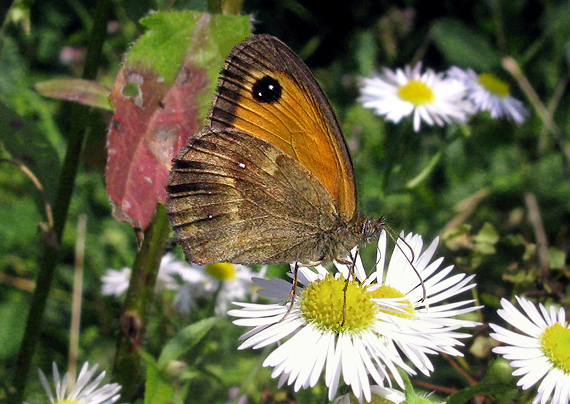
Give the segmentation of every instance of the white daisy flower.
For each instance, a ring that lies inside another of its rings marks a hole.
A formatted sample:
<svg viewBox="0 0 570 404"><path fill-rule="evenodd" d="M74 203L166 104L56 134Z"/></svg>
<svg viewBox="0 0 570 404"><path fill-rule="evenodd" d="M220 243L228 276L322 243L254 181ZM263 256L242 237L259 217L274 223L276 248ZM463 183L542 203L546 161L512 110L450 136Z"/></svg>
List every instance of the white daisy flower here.
<svg viewBox="0 0 570 404"><path fill-rule="evenodd" d="M390 343L395 344L412 363L426 376L434 369L426 354L440 352L455 356L464 356L454 347L463 345L458 339L471 337L470 334L454 332L460 328L473 327L481 324L477 322L454 318L477 310L483 306L473 306L474 300L465 300L452 303L442 303L476 286L472 281L474 275L467 276L463 273L451 275L452 265L439 269L443 261L441 257L430 263L439 243L439 236L422 253L423 243L422 236L411 233L406 235L402 232L399 236L387 268L385 268L386 256L386 235L383 231L378 244L376 273L370 276L378 286L375 292L385 296L400 297L400 301L407 304L405 316L395 316L388 313L381 313L382 319L388 323L394 323L397 327L383 329L383 333L388 337ZM425 288L425 297L421 279Z"/></svg>
<svg viewBox="0 0 570 404"><path fill-rule="evenodd" d="M476 111L489 111L492 118L500 118L504 117L509 118L519 124L523 122L528 114L527 110L522 102L511 95L509 85L495 76L494 74L488 73L477 75L474 70L470 69L464 70L455 66L448 70L448 76L460 80L466 85L467 91L467 96L473 103Z"/></svg>
<svg viewBox="0 0 570 404"><path fill-rule="evenodd" d="M498 314L511 325L517 328L521 332L514 332L494 324L489 325L496 332L489 334L492 338L507 345L494 348L493 352L504 356L515 369L512 376L523 376L516 384L526 390L540 382L538 393L532 404L545 404L552 395L551 404L567 404L570 400L570 331L565 312L562 308L557 310L554 306L544 307L541 303L538 308L529 300L516 296L517 301L523 309L524 313L516 309L514 305L505 299L501 300L502 309L498 309Z"/></svg>
<svg viewBox="0 0 570 404"><path fill-rule="evenodd" d="M376 385L371 385L371 390L374 400L375 396L384 399L378 401L384 404L392 403L397 404L404 402L407 399L404 393L398 390L384 387ZM353 394L349 393L338 397L334 400L334 404L351 404L353 403L352 399L355 398Z"/></svg>
<svg viewBox="0 0 570 404"><path fill-rule="evenodd" d="M454 331L461 327L472 327L478 323L451 318L475 310L471 305L473 300L444 305L438 304L475 286L469 283L474 276L467 277L463 274L447 277L452 266L437 271L443 259L429 264L437 245L437 238L423 254L421 236L408 235L404 242L400 239L391 259L385 281L382 283L386 253L386 237L384 232L379 241L378 269L368 277L359 257L355 262L355 279L346 283L349 266L335 263L338 273L334 277L322 266L315 267L314 271L306 267L299 267L297 296L291 309L291 303L266 305L246 303L233 303L243 308L227 313L240 319L233 321L237 325L255 327L240 338L245 341L238 349L252 348L257 349L288 338L267 357L262 366L274 367L272 377L279 377L279 385L294 385L295 391L316 385L324 368L326 385L329 389L329 399L333 400L339 385L341 376L359 402L371 399L370 377L378 384L391 383L389 375L404 389L404 383L396 367L415 375L414 370L403 362L406 356L422 373L428 374L434 369L427 355L443 352L453 355L462 355L454 346L462 345L457 339L471 336ZM256 283L264 288L259 294L284 302L289 296L292 284L284 280L274 278L270 280L255 279ZM426 287L425 301L420 281L413 268L418 271Z"/></svg>
<svg viewBox="0 0 570 404"><path fill-rule="evenodd" d="M91 381L98 367L97 363L90 370L88 362L84 364L76 381L69 380L69 373L66 373L61 380L56 364L53 362L53 373L55 389L55 398L52 394L50 385L46 377L40 369L39 372L40 380L49 397L51 403L74 404L111 404L116 402L120 397L119 392L121 387L118 383L106 384L99 387L107 372L102 372L95 380Z"/></svg>
<svg viewBox="0 0 570 404"><path fill-rule="evenodd" d="M387 120L397 123L407 116L413 115L413 127L415 131L419 131L422 121L431 126L436 125L443 126L452 122L463 123L473 112L473 105L465 99L466 89L464 83L459 80L445 77L443 73L436 73L430 68L421 74L422 66L420 62L413 69L409 65L402 69L392 70L385 68L382 74L375 77L361 79L361 85L359 101L367 108L373 108L378 115L384 115Z"/></svg>

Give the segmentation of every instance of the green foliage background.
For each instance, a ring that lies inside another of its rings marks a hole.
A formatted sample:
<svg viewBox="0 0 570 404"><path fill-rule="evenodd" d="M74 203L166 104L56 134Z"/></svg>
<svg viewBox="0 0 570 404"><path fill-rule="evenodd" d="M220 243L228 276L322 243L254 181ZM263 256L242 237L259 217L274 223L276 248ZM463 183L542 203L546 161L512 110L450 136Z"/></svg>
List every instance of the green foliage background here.
<svg viewBox="0 0 570 404"><path fill-rule="evenodd" d="M569 113L570 3L563 1L536 2L528 1L402 2L369 0L349 2L245 0L242 11L253 16L253 32L275 34L298 53L315 73L336 110L350 147L357 172L361 210L372 216L387 215L391 229L418 232L428 240L440 234L444 242L439 252L460 271L477 274L477 296L486 306L478 320L495 321L499 298L517 294L568 307L568 281L570 274L566 256L570 247ZM69 103L44 98L32 89L35 83L54 78L79 77L96 2L84 0L46 0L39 2L21 0L3 12L0 64L0 157L21 160L41 180L48 203L53 203L70 128ZM49 373L53 360L65 370L68 351L70 306L78 216L87 215L84 292L79 360L99 363L102 368L111 370L122 304L112 297L101 297L100 278L106 269L132 266L138 241L129 225L113 220L103 178L104 142L109 113L95 110L75 189L55 277L33 364ZM480 113L462 127L438 128L424 127L414 134L409 121L394 126L357 104L357 79L386 67L395 68L421 61L425 67L444 70L453 65L493 73L511 84L514 95L525 102L531 114L521 126ZM41 256L41 234L37 224L46 221L41 194L18 168L4 161L0 168L0 379L4 381L0 397L7 397ZM180 397L187 402L225 402L230 388L238 385L258 403L264 389L278 390L269 369L259 368L264 352L236 351L241 330L222 318L204 339L179 358L190 365L173 385L180 387ZM150 0L137 2L115 1L97 81L111 87L126 50L144 32L137 21L151 10L212 9L217 5L195 0L166 1ZM198 310L187 317L168 315L156 301L144 343L146 351L157 359L164 346L179 330L207 316ZM488 329L477 330L483 339L466 342L464 368L481 377L492 358L485 346ZM435 376L423 379L430 391L441 386L460 390L469 383L444 360L437 360ZM516 60L536 99L501 64L506 55ZM27 402L46 400L34 371L30 378ZM323 385L294 395L299 403L327 396ZM419 185L409 186L438 152L442 157ZM284 267L271 270L278 275Z"/></svg>

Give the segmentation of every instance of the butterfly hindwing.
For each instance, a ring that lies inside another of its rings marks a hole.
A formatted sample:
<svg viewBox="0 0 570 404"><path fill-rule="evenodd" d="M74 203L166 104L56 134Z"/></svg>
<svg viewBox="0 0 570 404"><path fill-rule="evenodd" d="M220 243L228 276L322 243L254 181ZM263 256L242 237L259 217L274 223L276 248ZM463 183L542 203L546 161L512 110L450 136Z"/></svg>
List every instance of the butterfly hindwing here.
<svg viewBox="0 0 570 404"><path fill-rule="evenodd" d="M329 199L321 197L327 191L314 176L300 164L279 149L265 141L235 129L205 131L197 135L175 159L168 185L169 198L167 207L171 223L190 261L201 263L224 261L247 264L256 263L291 262L297 260L320 260L319 252L322 234L340 224L340 219L335 207Z"/></svg>

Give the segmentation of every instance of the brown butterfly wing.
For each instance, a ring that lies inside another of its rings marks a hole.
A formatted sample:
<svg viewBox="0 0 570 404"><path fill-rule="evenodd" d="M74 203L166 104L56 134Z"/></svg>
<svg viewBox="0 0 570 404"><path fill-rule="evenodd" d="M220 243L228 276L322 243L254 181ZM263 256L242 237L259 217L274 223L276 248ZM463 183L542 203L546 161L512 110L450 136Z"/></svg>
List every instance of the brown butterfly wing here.
<svg viewBox="0 0 570 404"><path fill-rule="evenodd" d="M324 186L344 221L349 222L355 217L357 204L354 171L344 138L331 106L310 71L292 50L276 38L268 35L258 35L249 38L236 46L227 58L219 79L218 88L209 117L211 129L235 128L267 141L300 163L312 173Z"/></svg>
<svg viewBox="0 0 570 404"><path fill-rule="evenodd" d="M329 260L336 257L335 245L330 239L343 222L321 182L298 162L267 142L236 129L212 130L205 129L183 149L174 161L169 180L167 208L171 224L184 249L188 260L202 264L223 261L247 264Z"/></svg>

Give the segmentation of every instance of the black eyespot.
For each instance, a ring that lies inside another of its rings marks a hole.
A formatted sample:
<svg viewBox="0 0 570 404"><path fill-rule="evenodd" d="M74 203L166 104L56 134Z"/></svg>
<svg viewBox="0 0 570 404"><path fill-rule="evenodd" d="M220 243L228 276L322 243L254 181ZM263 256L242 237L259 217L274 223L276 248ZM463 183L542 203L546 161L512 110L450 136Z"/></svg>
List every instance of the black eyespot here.
<svg viewBox="0 0 570 404"><path fill-rule="evenodd" d="M282 93L282 88L278 81L273 78L269 76L265 76L258 80L253 86L252 91L252 95L255 100L259 102L266 103L274 103L278 101L281 97Z"/></svg>

